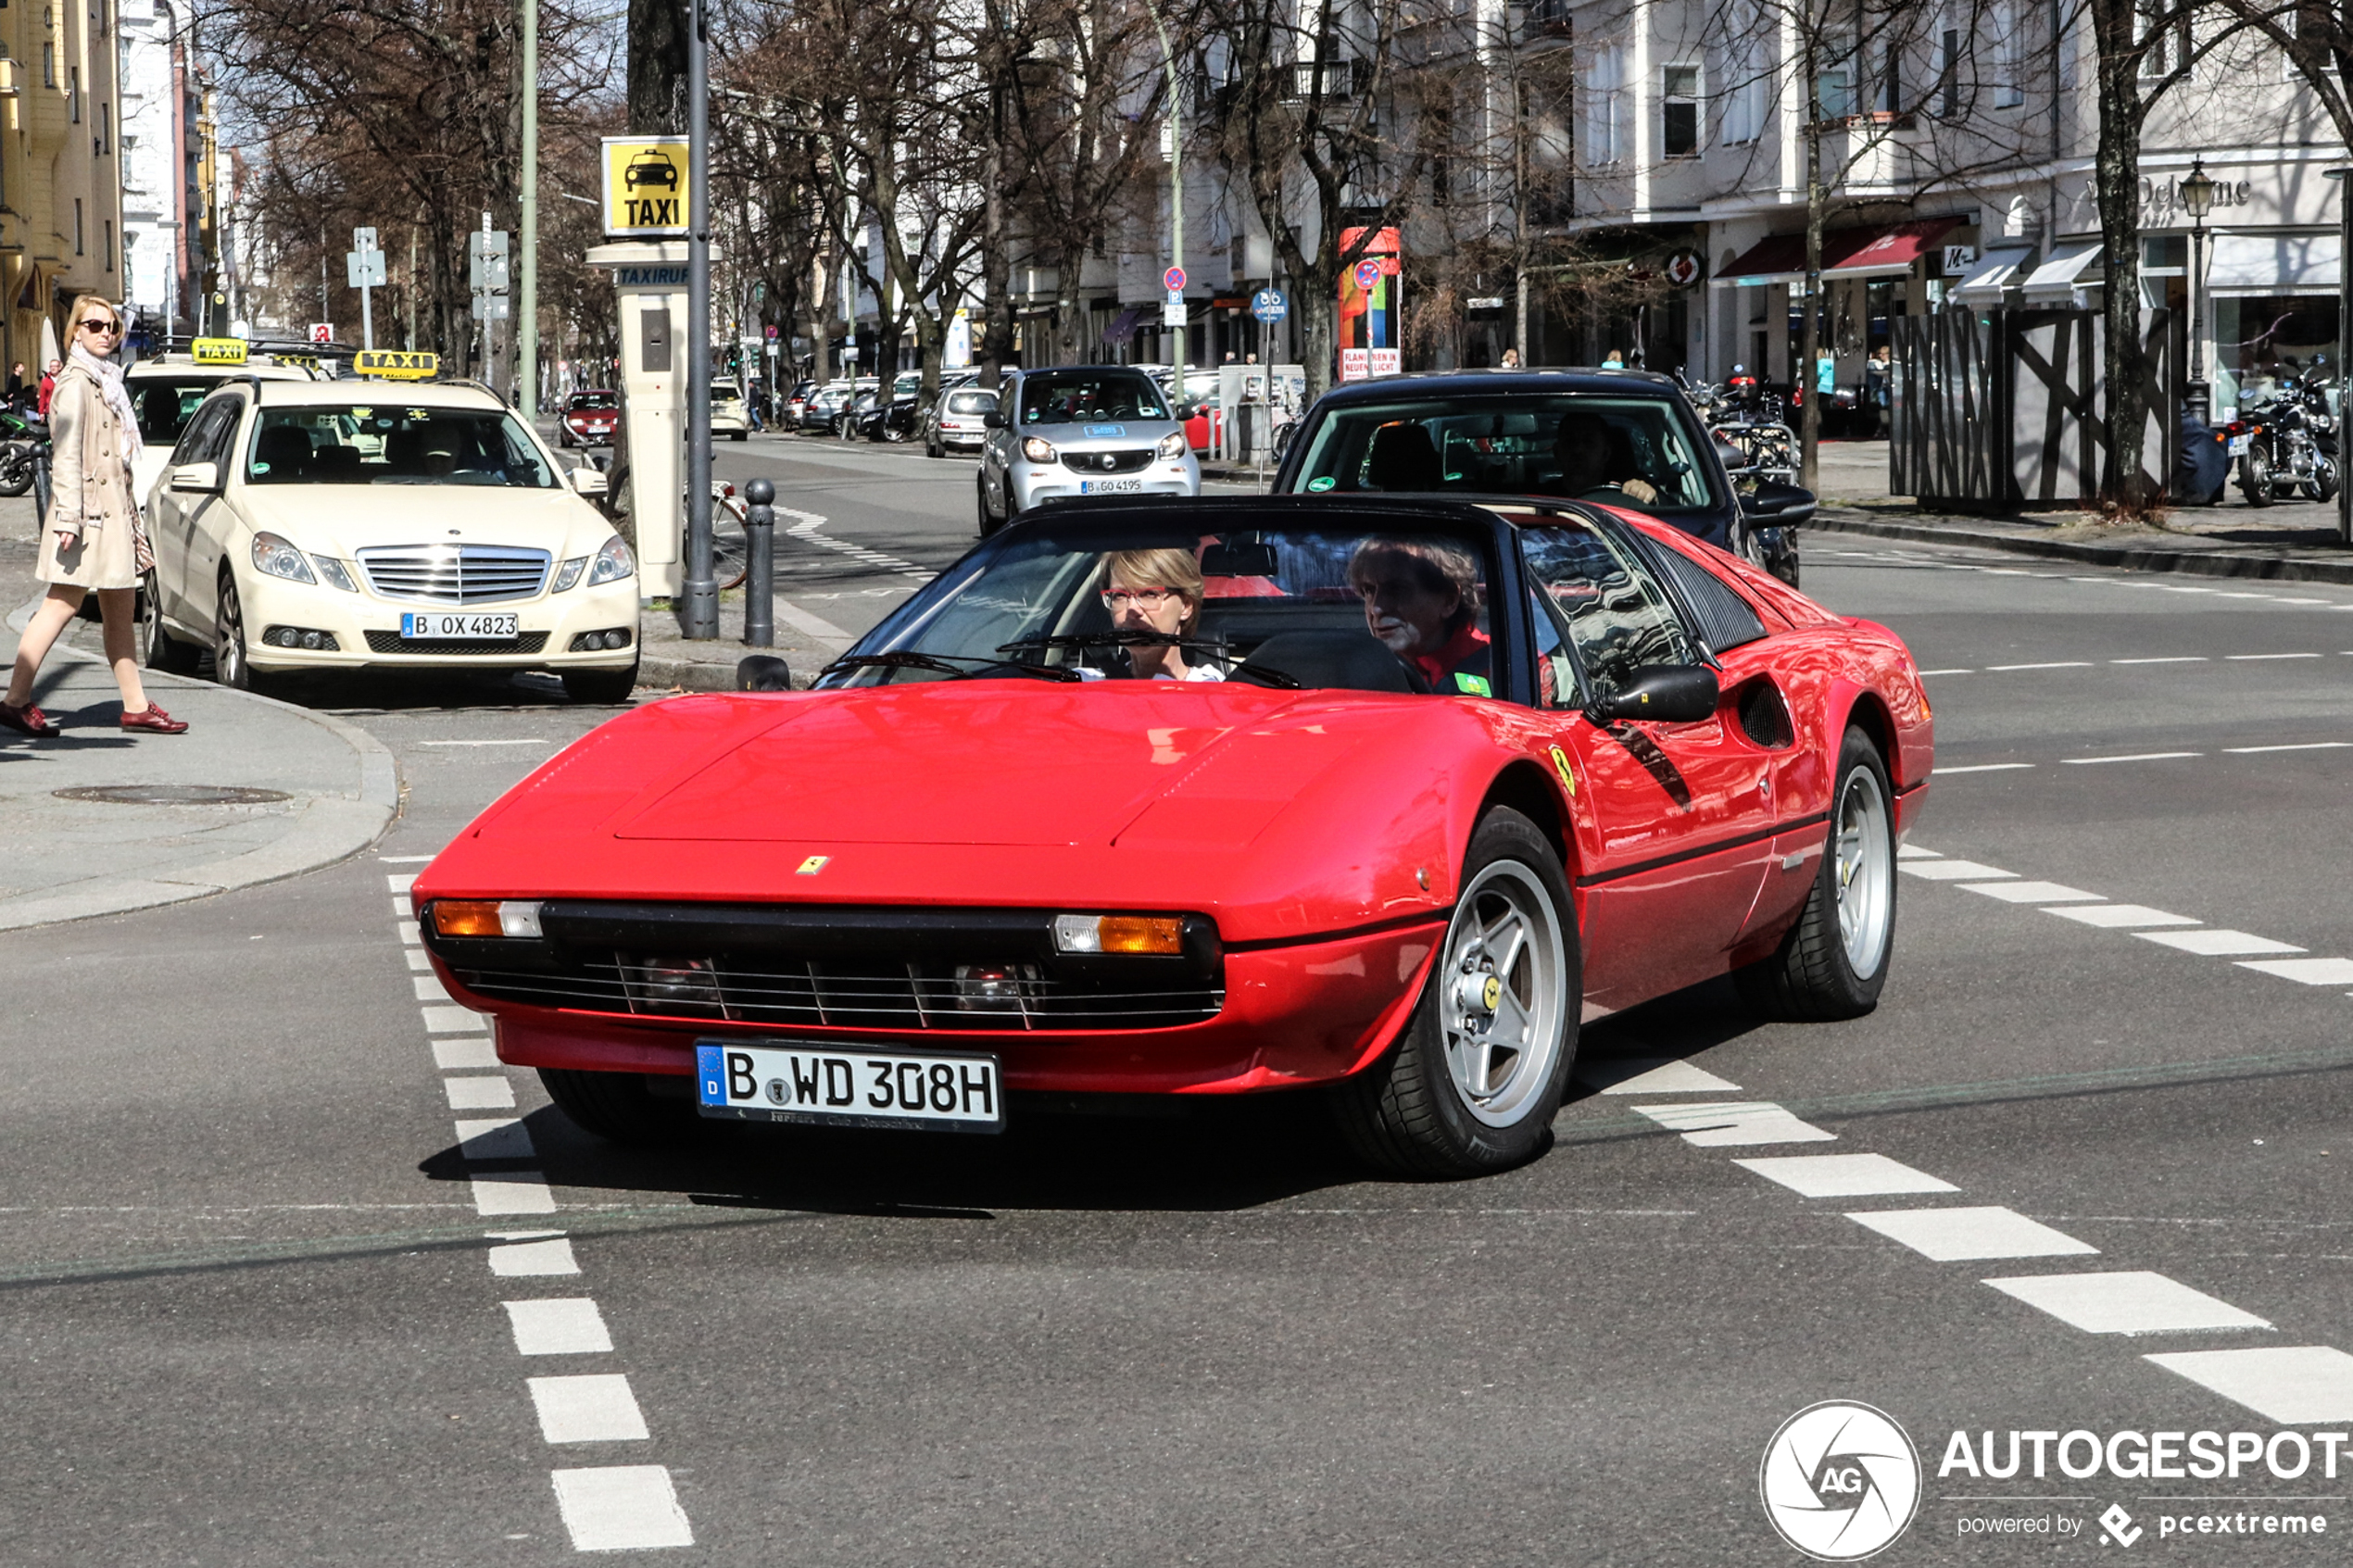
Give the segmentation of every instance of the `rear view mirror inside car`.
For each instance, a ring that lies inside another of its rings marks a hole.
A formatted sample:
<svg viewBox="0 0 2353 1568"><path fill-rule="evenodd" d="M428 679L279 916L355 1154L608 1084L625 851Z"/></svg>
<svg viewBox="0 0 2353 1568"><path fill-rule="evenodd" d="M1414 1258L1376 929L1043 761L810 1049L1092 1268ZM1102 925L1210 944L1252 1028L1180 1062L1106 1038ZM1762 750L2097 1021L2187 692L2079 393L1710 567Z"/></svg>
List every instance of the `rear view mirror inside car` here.
<svg viewBox="0 0 2353 1568"><path fill-rule="evenodd" d="M1274 577L1279 572L1275 548L1263 541L1211 544L1202 553L1200 568L1203 577Z"/></svg>

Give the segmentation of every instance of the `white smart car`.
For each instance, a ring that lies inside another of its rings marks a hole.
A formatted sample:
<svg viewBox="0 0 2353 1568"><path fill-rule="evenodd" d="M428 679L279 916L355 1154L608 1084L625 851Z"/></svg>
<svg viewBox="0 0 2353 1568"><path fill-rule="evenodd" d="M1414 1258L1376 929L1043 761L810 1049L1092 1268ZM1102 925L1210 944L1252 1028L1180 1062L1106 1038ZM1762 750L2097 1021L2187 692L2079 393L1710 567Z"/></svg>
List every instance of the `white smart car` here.
<svg viewBox="0 0 2353 1568"><path fill-rule="evenodd" d="M1140 370L1120 366L1079 366L1020 370L1007 379L997 408L983 414L986 431L975 483L979 532L983 536L1035 507L1063 498L1154 495L1191 496L1200 495L1200 470L1185 433L1159 385Z"/></svg>
<svg viewBox="0 0 2353 1568"><path fill-rule="evenodd" d="M223 684L249 688L258 677L301 670L413 667L534 669L556 671L577 701L625 702L636 677L639 583L631 549L584 495L602 492L603 475L586 468L566 477L540 438L491 392L474 383L246 381L227 383L201 405L170 454L170 465L145 509L157 561L141 623L146 660L158 668L193 670L206 648Z"/></svg>

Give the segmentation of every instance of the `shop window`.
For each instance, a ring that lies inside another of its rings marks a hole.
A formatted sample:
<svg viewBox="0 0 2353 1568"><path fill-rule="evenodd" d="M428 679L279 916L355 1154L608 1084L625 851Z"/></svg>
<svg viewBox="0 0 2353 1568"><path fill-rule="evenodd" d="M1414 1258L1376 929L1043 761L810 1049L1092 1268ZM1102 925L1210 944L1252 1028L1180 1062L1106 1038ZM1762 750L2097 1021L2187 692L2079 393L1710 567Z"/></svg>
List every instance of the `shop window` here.
<svg viewBox="0 0 2353 1568"><path fill-rule="evenodd" d="M1662 156L1671 157L1694 156L1698 150L1701 82L1701 68L1695 64L1667 65L1663 73L1662 111Z"/></svg>
<svg viewBox="0 0 2353 1568"><path fill-rule="evenodd" d="M2214 340L2214 405L2220 418L2227 418L2271 392L2282 379L2309 370L2318 361L2332 369L2340 362L2338 301L2331 295L2284 295L2255 296L2225 295L2212 299Z"/></svg>

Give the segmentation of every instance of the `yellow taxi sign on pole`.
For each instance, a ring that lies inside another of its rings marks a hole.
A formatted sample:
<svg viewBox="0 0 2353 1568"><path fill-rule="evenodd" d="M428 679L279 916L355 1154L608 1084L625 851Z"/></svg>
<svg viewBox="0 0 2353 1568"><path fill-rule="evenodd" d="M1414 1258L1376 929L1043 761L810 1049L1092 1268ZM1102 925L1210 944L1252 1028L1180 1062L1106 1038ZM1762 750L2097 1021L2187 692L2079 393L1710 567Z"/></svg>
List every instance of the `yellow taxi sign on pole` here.
<svg viewBox="0 0 2353 1568"><path fill-rule="evenodd" d="M233 338L195 338L190 345L191 358L195 363L211 365L242 365L247 360L247 345L244 340Z"/></svg>
<svg viewBox="0 0 2353 1568"><path fill-rule="evenodd" d="M438 373L438 357L434 353L389 350L362 350L353 356L352 366L356 374L373 378L413 381L430 379Z"/></svg>
<svg viewBox="0 0 2353 1568"><path fill-rule="evenodd" d="M690 159L688 137L607 137L601 142L604 232L610 237L686 236Z"/></svg>

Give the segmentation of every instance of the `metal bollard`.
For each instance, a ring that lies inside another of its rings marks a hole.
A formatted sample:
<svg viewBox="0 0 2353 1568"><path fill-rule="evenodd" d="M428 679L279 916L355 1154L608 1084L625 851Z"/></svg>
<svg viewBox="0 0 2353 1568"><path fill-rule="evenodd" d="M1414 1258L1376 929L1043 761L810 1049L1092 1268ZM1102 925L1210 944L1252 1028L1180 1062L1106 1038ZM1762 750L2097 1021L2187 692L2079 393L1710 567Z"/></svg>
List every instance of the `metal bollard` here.
<svg viewBox="0 0 2353 1568"><path fill-rule="evenodd" d="M750 647L774 646L773 602L774 572L774 485L766 478L755 478L747 484L744 493L749 505L746 520L749 564L746 586L744 643Z"/></svg>

